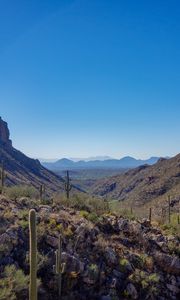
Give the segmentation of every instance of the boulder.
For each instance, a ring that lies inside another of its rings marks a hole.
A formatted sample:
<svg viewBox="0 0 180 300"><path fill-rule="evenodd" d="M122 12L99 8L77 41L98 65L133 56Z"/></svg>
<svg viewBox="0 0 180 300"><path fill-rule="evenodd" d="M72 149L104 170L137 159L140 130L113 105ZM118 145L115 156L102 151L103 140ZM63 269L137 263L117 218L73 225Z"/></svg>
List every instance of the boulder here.
<svg viewBox="0 0 180 300"><path fill-rule="evenodd" d="M138 295L137 291L135 287L132 283L128 283L127 287L126 288L128 295L130 295L131 299L138 299Z"/></svg>
<svg viewBox="0 0 180 300"><path fill-rule="evenodd" d="M172 256L164 253L158 252L156 251L154 254L154 259L159 266L166 272L177 275L180 275L180 259L176 256Z"/></svg>
<svg viewBox="0 0 180 300"><path fill-rule="evenodd" d="M59 247L58 246L58 238L51 236L48 235L46 238L46 243L52 247L55 248Z"/></svg>
<svg viewBox="0 0 180 300"><path fill-rule="evenodd" d="M118 259L114 250L110 247L106 247L104 255L105 255L105 260L106 258L107 263L109 266L114 265L118 263Z"/></svg>
<svg viewBox="0 0 180 300"><path fill-rule="evenodd" d="M74 274L78 274L83 272L84 270L84 263L79 260L79 259L74 256L67 253L68 252L63 252L62 255L62 263L65 263L65 273L71 274L70 275L74 273Z"/></svg>

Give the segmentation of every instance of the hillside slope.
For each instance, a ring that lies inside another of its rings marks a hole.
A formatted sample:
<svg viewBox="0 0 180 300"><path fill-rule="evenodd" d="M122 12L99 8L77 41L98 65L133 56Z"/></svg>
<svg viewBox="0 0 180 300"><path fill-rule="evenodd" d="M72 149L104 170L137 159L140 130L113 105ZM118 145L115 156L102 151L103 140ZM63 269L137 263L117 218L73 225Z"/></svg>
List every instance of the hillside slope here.
<svg viewBox="0 0 180 300"><path fill-rule="evenodd" d="M47 191L53 191L62 190L64 185L63 183L63 179L59 176L48 170L40 164L39 160L35 160L28 157L21 152L13 148L11 140L9 138L9 130L6 122L4 122L0 117L0 163L4 165L5 171L7 176L6 181L6 185L21 184L30 184L38 188L40 184L45 184Z"/></svg>
<svg viewBox="0 0 180 300"><path fill-rule="evenodd" d="M94 194L102 196L113 199L125 200L129 200L129 202L133 202L134 205L142 205L146 203L154 200L158 200L167 199L167 195L170 195L175 198L179 196L180 188L180 153L178 155L170 159L160 159L155 165L151 166L145 165L126 172L120 175L109 178L104 180L100 180L96 182L92 188Z"/></svg>
<svg viewBox="0 0 180 300"><path fill-rule="evenodd" d="M38 277L41 281L38 291L38 300L59 300L57 276L54 271L55 257L58 246L60 233L62 238L62 262L64 266L62 277L62 300L127 300L138 299L175 300L180 298L180 281L179 237L175 234L167 235L160 229L151 225L148 220L142 220L134 221L108 213L104 210L99 214L95 203L85 211L81 211L63 206L58 201L51 205L41 205L36 201L28 198L12 200L5 195L0 196L0 216L1 220L0 243L0 300L10 299L23 300L28 300L29 248L28 212L30 208L36 209L37 219ZM102 209L104 202L100 200ZM94 219L94 212L98 214ZM88 204L84 198L84 204Z"/></svg>

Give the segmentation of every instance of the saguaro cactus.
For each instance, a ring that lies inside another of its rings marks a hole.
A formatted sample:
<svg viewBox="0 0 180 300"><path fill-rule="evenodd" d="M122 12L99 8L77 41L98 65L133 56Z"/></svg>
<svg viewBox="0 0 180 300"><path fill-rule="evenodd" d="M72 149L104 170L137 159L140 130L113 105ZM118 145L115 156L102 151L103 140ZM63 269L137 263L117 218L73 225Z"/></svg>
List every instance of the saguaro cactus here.
<svg viewBox="0 0 180 300"><path fill-rule="evenodd" d="M3 190L5 181L6 177L6 176L4 168L4 164L3 162L0 170L0 175L1 189L1 193Z"/></svg>
<svg viewBox="0 0 180 300"><path fill-rule="evenodd" d="M151 224L152 218L152 208L149 208L149 220Z"/></svg>
<svg viewBox="0 0 180 300"><path fill-rule="evenodd" d="M169 194L168 199L168 222L171 223L171 198Z"/></svg>
<svg viewBox="0 0 180 300"><path fill-rule="evenodd" d="M45 192L45 185L40 185L39 191L40 201L42 202L43 201L43 197Z"/></svg>
<svg viewBox="0 0 180 300"><path fill-rule="evenodd" d="M36 229L36 213L34 209L31 209L29 213L29 223L30 241L30 276L29 295L29 299L32 300L37 300L37 259L37 248Z"/></svg>
<svg viewBox="0 0 180 300"><path fill-rule="evenodd" d="M58 251L57 249L55 253L56 257L55 274L57 275L58 289L58 293L59 299L61 299L62 285L62 275L64 272L65 264L62 263L62 238L60 234L58 244Z"/></svg>
<svg viewBox="0 0 180 300"><path fill-rule="evenodd" d="M72 188L72 185L70 184L69 171L67 171L67 174L65 184L65 188L67 199L69 199L69 194Z"/></svg>

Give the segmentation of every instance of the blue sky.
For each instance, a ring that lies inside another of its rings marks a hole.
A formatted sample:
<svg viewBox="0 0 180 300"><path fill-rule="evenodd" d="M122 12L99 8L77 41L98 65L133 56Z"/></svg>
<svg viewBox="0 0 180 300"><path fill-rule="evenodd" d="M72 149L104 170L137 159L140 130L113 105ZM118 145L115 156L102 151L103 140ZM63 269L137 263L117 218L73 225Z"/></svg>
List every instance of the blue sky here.
<svg viewBox="0 0 180 300"><path fill-rule="evenodd" d="M33 157L51 158L68 157L84 157L98 155L107 155L118 157L129 155L145 158L152 155L165 156L170 156L180 152L180 37L180 1L154 1L76 0L57 1L53 0L33 0L29 1L0 0L0 114L9 124L14 146Z"/></svg>

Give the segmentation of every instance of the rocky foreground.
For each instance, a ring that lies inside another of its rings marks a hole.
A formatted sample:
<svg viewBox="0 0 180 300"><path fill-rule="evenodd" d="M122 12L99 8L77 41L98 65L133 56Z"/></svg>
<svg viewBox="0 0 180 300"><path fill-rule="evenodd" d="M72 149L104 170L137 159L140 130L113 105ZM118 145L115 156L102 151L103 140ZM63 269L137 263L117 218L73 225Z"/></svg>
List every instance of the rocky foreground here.
<svg viewBox="0 0 180 300"><path fill-rule="evenodd" d="M35 208L37 212L38 258L38 276L39 280L38 299L58 299L57 277L54 273L55 257L55 251L58 245L58 237L61 232L63 240L63 247L62 260L66 264L62 278L62 300L85 300L148 299L180 299L180 253L178 236L165 236L160 229L152 226L148 220L136 221L130 220L107 213L97 217L85 210L79 211L59 204L45 205L39 205L34 201L27 198L23 198L12 201L5 196L0 196L0 300L14 299L23 300L28 299L29 265L28 257L29 243L28 212L30 208Z"/></svg>

